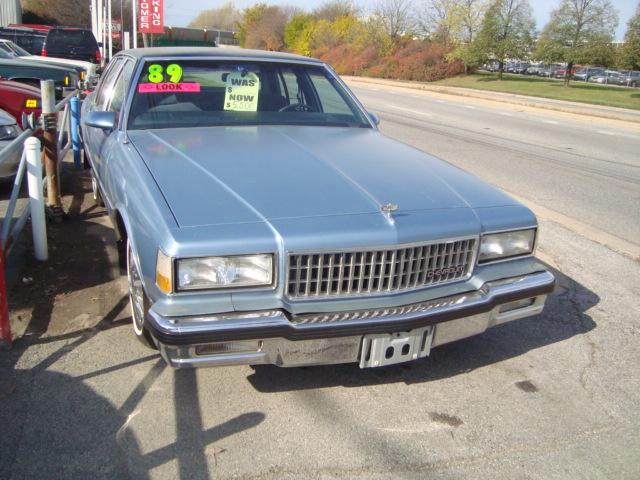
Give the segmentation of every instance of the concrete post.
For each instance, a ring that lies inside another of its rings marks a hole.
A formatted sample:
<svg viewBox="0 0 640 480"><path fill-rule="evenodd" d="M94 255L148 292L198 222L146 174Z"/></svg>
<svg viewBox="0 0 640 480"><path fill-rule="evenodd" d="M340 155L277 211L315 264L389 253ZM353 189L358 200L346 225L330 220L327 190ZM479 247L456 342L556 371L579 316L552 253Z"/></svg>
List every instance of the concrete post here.
<svg viewBox="0 0 640 480"><path fill-rule="evenodd" d="M40 261L46 261L48 258L48 251L43 192L42 167L40 152L40 141L34 137L30 137L24 142L26 154L28 182L29 201L29 205L31 217L33 240L35 258Z"/></svg>

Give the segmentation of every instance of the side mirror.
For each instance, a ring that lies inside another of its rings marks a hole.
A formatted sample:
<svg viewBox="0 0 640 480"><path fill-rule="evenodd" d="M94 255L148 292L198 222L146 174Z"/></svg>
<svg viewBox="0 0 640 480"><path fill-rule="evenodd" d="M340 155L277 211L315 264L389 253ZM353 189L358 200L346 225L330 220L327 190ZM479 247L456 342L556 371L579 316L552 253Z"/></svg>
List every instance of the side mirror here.
<svg viewBox="0 0 640 480"><path fill-rule="evenodd" d="M372 112L368 112L369 117L372 122L377 126L379 125L380 121L379 117L374 113Z"/></svg>
<svg viewBox="0 0 640 480"><path fill-rule="evenodd" d="M116 121L116 117L115 112L93 111L87 114L82 120L85 125L92 127L99 128L106 131L110 131L114 130Z"/></svg>

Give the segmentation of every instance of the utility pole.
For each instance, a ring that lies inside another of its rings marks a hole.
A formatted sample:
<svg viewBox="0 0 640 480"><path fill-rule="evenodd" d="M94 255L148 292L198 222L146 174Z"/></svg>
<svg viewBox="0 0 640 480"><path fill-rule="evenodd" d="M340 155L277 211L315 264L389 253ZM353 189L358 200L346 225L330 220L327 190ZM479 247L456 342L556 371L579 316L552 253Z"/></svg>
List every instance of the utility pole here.
<svg viewBox="0 0 640 480"><path fill-rule="evenodd" d="M63 213L59 188L58 173L57 122L57 113L55 109L55 85L53 80L43 80L41 83L41 104L43 124L43 136L45 167L47 190L47 210L51 217L56 221L62 221Z"/></svg>
<svg viewBox="0 0 640 480"><path fill-rule="evenodd" d="M132 11L133 30L132 34L133 34L132 42L133 44L133 48L137 48L137 4L138 0L132 0L132 4L133 12Z"/></svg>
<svg viewBox="0 0 640 480"><path fill-rule="evenodd" d="M113 42L112 19L112 0L107 0L107 4L108 14L107 16L108 20L108 36L109 56L109 60L111 60L113 53Z"/></svg>

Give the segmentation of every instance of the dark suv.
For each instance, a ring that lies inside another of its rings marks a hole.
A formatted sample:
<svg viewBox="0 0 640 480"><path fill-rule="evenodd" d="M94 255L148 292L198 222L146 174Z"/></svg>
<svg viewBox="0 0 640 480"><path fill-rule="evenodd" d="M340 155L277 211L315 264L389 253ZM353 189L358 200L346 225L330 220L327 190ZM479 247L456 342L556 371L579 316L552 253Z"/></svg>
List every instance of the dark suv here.
<svg viewBox="0 0 640 480"><path fill-rule="evenodd" d="M40 55L46 38L46 33L34 29L26 28L0 28L0 39L10 40L33 55Z"/></svg>
<svg viewBox="0 0 640 480"><path fill-rule="evenodd" d="M55 27L48 32L40 53L43 56L48 56L78 60L88 61L94 63L100 63L101 57L97 42L92 32L86 29L71 27Z"/></svg>

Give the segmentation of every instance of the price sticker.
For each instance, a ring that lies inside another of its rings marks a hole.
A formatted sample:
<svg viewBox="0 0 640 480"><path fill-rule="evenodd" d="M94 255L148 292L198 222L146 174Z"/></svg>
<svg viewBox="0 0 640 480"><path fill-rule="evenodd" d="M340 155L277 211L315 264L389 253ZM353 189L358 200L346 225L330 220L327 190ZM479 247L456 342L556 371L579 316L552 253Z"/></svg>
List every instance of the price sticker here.
<svg viewBox="0 0 640 480"><path fill-rule="evenodd" d="M254 73L250 72L232 72L227 75L226 82L225 91L224 110L231 111L257 112L260 83L258 76Z"/></svg>

